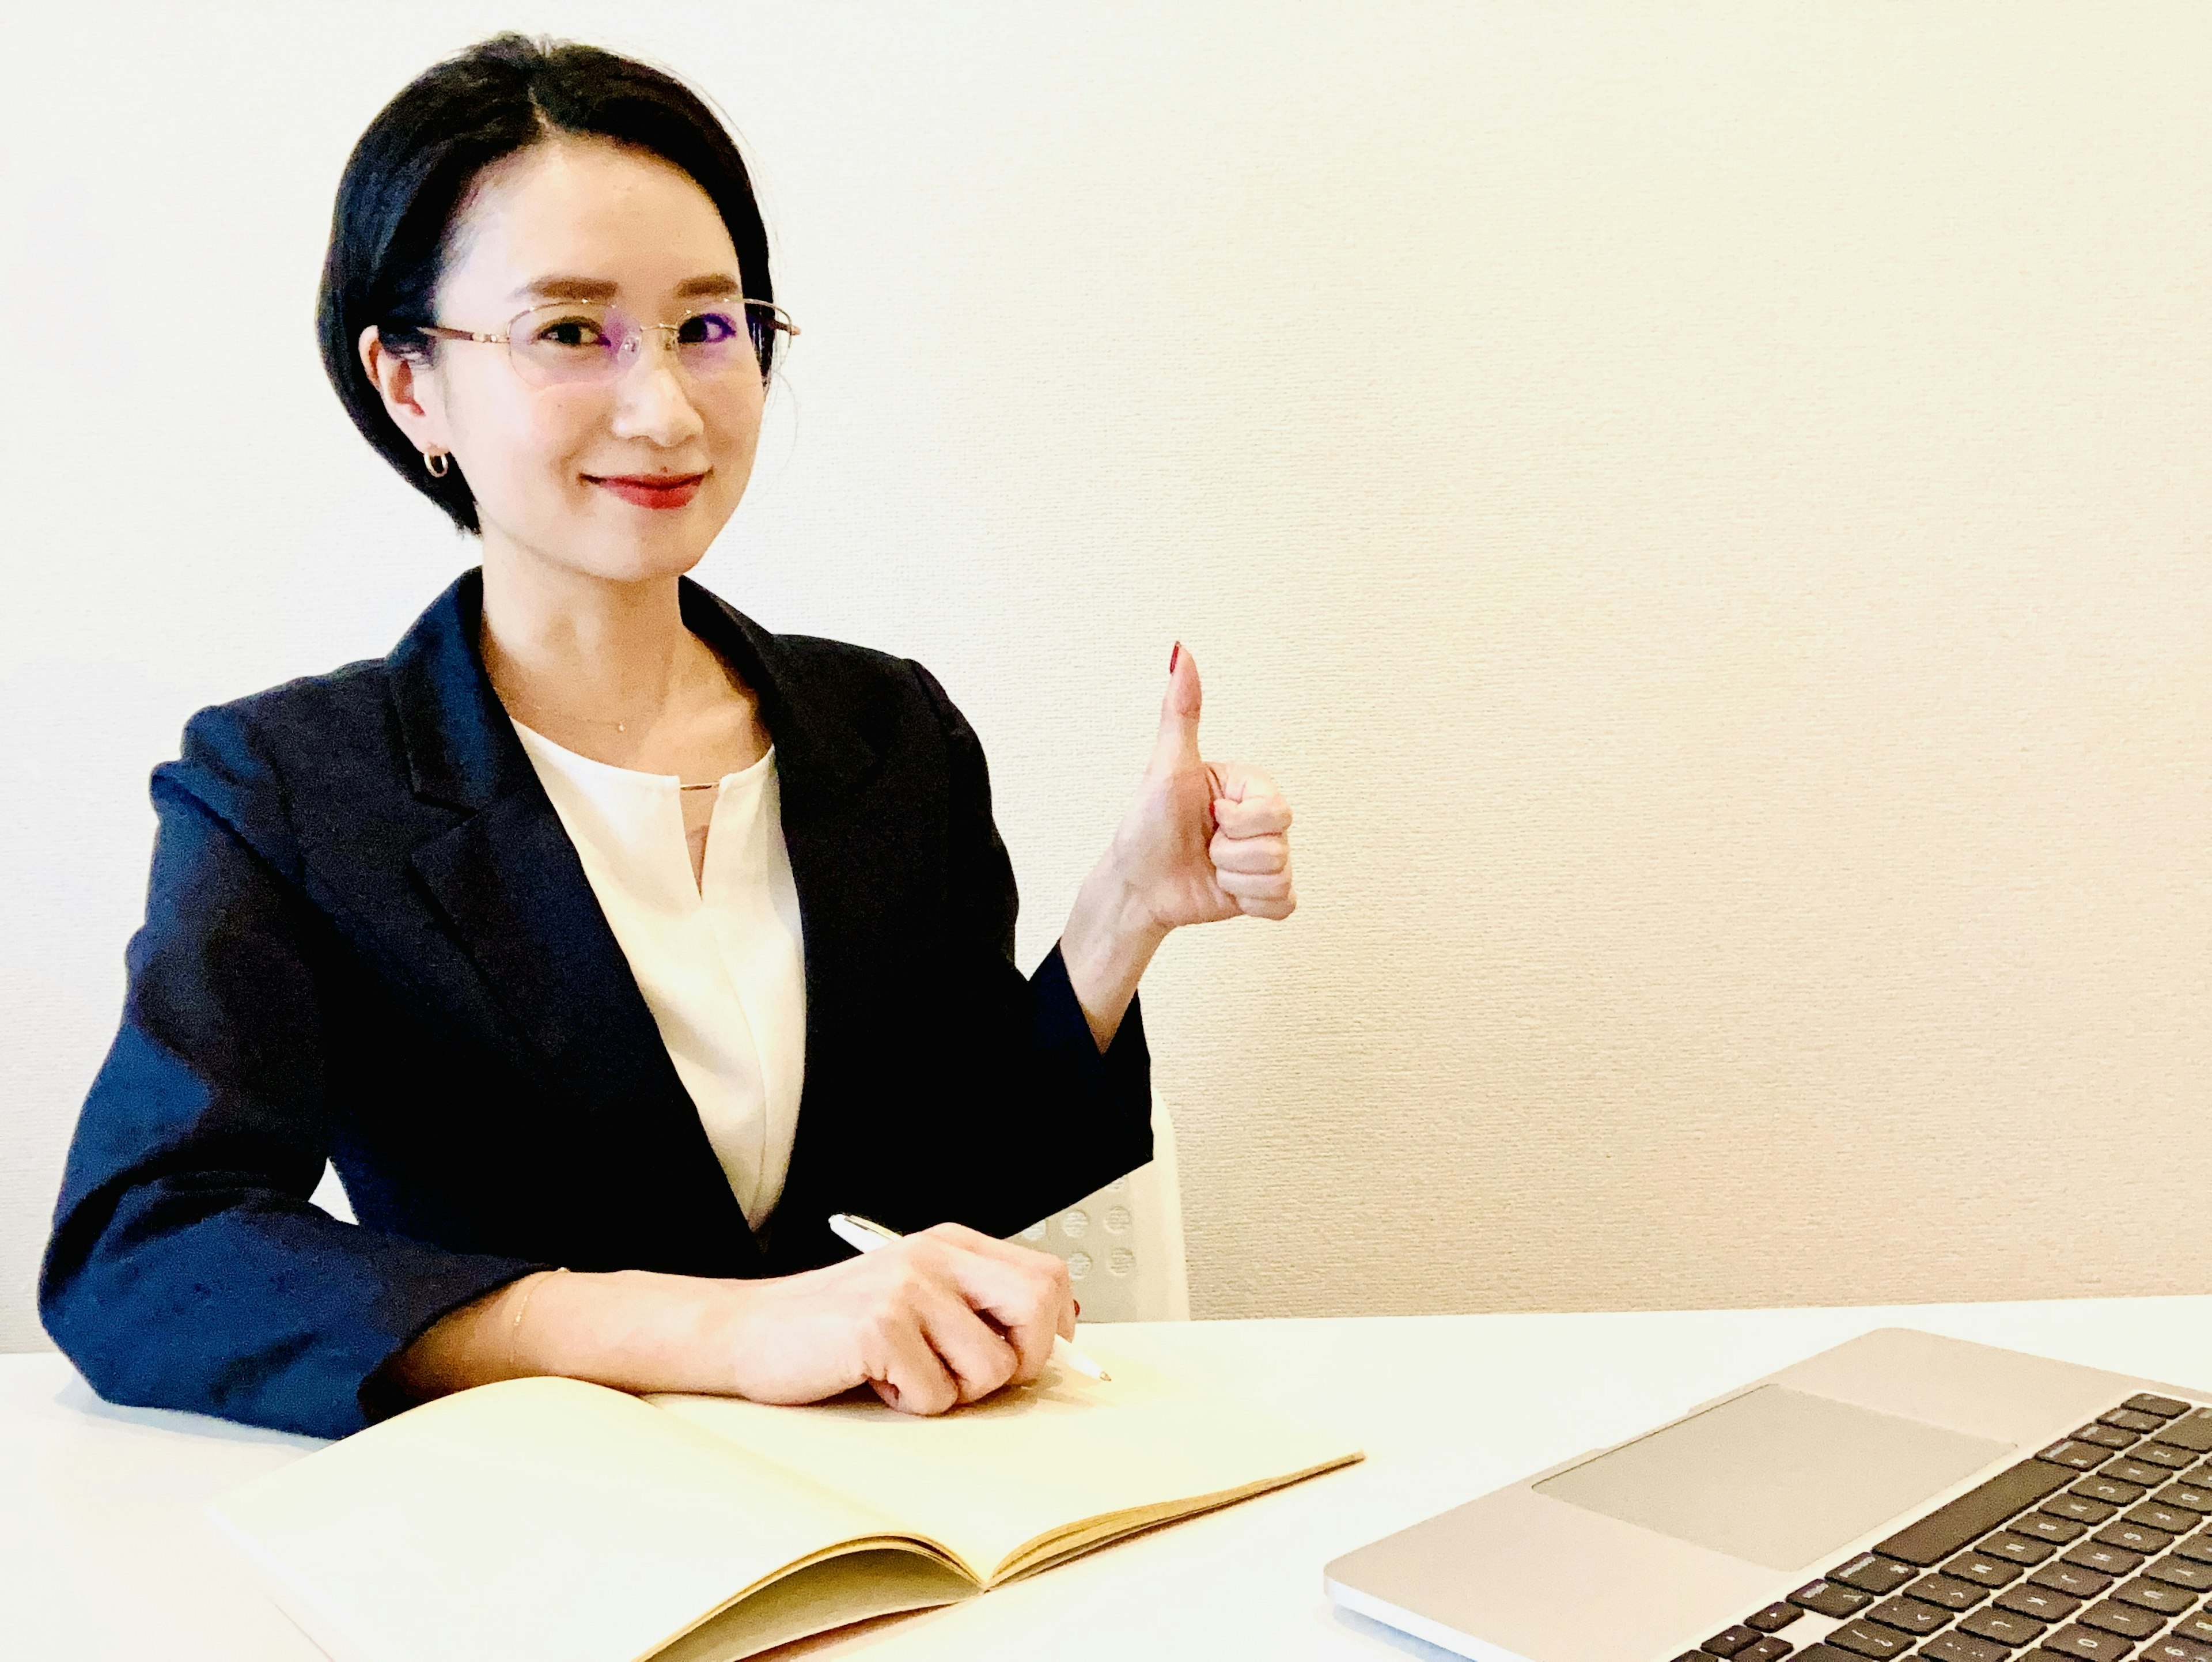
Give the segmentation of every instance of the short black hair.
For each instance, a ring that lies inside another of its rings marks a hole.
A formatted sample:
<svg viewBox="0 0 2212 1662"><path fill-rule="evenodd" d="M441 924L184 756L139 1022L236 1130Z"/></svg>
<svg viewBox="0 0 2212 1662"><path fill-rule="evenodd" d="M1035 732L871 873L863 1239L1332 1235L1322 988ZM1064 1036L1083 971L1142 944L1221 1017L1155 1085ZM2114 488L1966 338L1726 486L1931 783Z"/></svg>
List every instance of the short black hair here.
<svg viewBox="0 0 2212 1662"><path fill-rule="evenodd" d="M767 235L746 167L727 128L699 96L667 72L602 48L508 32L483 41L425 71L393 97L371 122L350 154L338 187L318 301L317 332L325 370L356 426L410 484L435 502L465 533L480 531L475 498L459 466L435 478L390 416L360 359L356 341L374 323L387 350L428 357L433 338L423 334L447 255L456 208L486 166L562 134L605 137L650 153L685 172L713 201L731 235L746 298L773 301ZM772 337L759 348L763 377L769 371Z"/></svg>

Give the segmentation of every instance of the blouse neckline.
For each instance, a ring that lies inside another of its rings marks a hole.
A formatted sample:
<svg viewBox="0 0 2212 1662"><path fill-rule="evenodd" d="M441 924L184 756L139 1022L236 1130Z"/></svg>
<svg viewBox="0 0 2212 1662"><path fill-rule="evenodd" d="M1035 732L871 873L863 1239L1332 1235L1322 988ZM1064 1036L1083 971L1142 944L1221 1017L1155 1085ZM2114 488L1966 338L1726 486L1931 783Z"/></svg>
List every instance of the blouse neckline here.
<svg viewBox="0 0 2212 1662"><path fill-rule="evenodd" d="M637 782L685 788L680 775L648 772L605 763L563 747L510 715L507 719L520 734L551 752L558 760L576 769L604 776L609 782ZM762 757L754 763L710 782L718 786L746 782L771 770L775 758L775 747L772 740Z"/></svg>

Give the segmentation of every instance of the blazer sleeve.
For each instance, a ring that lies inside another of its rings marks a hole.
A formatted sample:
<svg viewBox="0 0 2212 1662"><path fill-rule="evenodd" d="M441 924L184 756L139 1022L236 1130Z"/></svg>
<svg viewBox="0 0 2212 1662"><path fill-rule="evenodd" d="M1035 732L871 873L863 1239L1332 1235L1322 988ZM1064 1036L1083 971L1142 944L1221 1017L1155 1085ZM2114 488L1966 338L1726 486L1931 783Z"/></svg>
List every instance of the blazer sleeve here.
<svg viewBox="0 0 2212 1662"><path fill-rule="evenodd" d="M938 1181L950 1201L941 1213L997 1237L1011 1235L1152 1160L1151 1062L1139 1001L1133 996L1109 1050L1100 1053L1056 944L1031 976L1022 976L1014 958L1018 892L1011 861L994 823L988 767L980 740L934 678L918 664L912 666L943 728L948 754L947 932L955 960L952 977L969 1014L970 1052L962 1071L983 1086L961 1096L962 1134L945 1139L956 1158Z"/></svg>
<svg viewBox="0 0 2212 1662"><path fill-rule="evenodd" d="M151 786L158 821L144 923L129 946L126 1001L118 1032L91 1088L75 1131L39 1286L45 1328L102 1397L122 1403L186 1409L325 1437L341 1436L403 1405L384 1391L376 1372L442 1314L544 1264L449 1251L338 1221L310 1202L330 1147L316 959L328 927L305 901L280 778L254 754L249 721L234 709L204 710L187 727L181 759L156 769Z"/></svg>

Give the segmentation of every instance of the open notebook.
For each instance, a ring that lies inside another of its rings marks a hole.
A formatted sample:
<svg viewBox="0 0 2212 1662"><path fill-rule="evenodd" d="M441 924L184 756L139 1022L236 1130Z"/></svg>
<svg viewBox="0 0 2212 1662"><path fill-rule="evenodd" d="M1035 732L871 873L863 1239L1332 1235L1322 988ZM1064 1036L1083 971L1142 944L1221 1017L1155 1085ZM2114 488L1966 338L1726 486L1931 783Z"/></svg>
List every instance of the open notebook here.
<svg viewBox="0 0 2212 1662"><path fill-rule="evenodd" d="M208 1514L252 1559L276 1603L337 1662L730 1662L799 1637L867 1617L959 1600L1135 1531L1280 1486L1361 1458L1351 1444L1164 1376L1099 1341L1094 1328L1083 1342L1115 1377L1099 1384L1054 1365L1038 1383L929 1420L896 1413L867 1394L799 1409L681 1394L641 1398L571 1379L530 1379L479 1387L408 1410L218 1498Z"/></svg>

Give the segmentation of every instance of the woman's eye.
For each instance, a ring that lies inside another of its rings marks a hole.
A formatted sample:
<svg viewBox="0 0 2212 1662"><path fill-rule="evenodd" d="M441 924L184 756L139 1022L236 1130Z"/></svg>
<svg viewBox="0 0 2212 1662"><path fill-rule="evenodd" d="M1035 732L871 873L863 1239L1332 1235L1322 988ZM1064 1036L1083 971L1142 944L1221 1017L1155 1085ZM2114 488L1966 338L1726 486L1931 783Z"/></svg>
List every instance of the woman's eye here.
<svg viewBox="0 0 2212 1662"><path fill-rule="evenodd" d="M576 350L598 348L605 344L603 326L594 320L579 317L557 320L540 325L533 334L532 340L541 346Z"/></svg>
<svg viewBox="0 0 2212 1662"><path fill-rule="evenodd" d="M695 314L686 319L679 327L678 344L686 345L716 345L732 340L741 332L741 326L731 313L718 311Z"/></svg>

